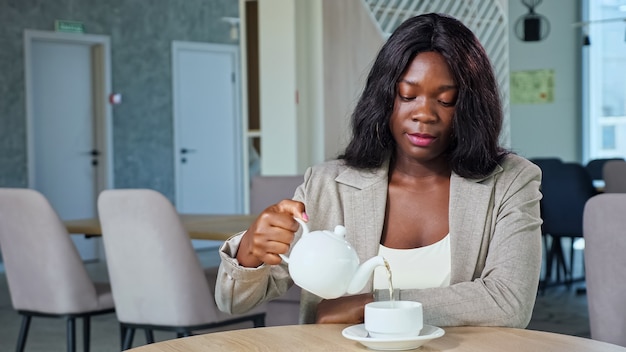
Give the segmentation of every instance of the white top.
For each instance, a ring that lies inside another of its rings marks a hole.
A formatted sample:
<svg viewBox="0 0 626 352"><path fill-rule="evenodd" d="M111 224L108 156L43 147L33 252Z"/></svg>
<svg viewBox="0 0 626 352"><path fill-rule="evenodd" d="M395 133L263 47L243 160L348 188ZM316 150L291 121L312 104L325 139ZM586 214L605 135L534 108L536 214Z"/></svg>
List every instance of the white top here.
<svg viewBox="0 0 626 352"><path fill-rule="evenodd" d="M380 245L378 254L386 259L391 269L394 289L419 289L449 286L450 282L451 266L451 260L450 237L448 233L442 240L427 246L413 249L396 249L390 248ZM389 289L388 273L385 267L381 266L375 269L374 274L373 285L374 289Z"/></svg>

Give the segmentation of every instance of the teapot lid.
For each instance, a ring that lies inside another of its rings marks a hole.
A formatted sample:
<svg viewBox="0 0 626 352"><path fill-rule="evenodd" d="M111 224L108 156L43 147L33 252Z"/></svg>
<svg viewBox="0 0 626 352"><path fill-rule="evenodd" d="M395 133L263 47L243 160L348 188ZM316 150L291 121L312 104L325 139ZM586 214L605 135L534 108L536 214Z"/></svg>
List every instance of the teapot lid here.
<svg viewBox="0 0 626 352"><path fill-rule="evenodd" d="M334 230L334 234L342 238L345 238L346 230L346 228L345 227L341 225L337 225Z"/></svg>

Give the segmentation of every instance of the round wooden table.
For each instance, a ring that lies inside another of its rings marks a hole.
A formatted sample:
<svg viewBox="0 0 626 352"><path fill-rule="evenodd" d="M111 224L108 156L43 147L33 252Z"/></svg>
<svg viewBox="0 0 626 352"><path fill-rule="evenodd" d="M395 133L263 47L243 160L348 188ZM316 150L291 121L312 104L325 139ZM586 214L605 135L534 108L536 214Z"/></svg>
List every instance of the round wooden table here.
<svg viewBox="0 0 626 352"><path fill-rule="evenodd" d="M342 330L349 325L333 324L322 325L298 325L255 328L210 333L160 342L135 348L129 351L138 352L222 351L265 351L269 352L292 351L372 351L358 342L342 337ZM559 334L521 329L490 327L446 327L444 336L430 341L416 350L427 352L437 351L494 352L510 351L523 352L549 351L554 352L593 352L626 352L626 348L615 345L589 339Z"/></svg>

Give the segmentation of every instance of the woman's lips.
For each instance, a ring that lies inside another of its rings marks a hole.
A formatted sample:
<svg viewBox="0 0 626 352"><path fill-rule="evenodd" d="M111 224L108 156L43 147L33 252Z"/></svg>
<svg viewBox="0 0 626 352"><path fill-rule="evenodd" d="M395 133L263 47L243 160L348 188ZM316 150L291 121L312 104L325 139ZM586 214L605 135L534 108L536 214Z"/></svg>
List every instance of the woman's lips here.
<svg viewBox="0 0 626 352"><path fill-rule="evenodd" d="M420 147L426 147L430 145L435 140L434 136L427 134L416 133L412 134L407 134L409 141L414 145Z"/></svg>

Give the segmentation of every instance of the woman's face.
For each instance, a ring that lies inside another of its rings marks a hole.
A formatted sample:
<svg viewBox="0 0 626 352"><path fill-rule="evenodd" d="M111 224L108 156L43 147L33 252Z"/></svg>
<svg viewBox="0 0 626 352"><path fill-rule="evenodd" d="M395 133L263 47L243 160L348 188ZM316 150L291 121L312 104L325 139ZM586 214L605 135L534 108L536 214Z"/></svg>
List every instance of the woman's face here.
<svg viewBox="0 0 626 352"><path fill-rule="evenodd" d="M446 62L441 54L434 52L422 52L415 57L401 77L397 85L397 96L395 97L394 108L390 121L390 129L397 146L396 152L398 157L411 159L421 162L427 162L442 156L447 149L450 142L452 131L452 123L458 91L456 83Z"/></svg>

